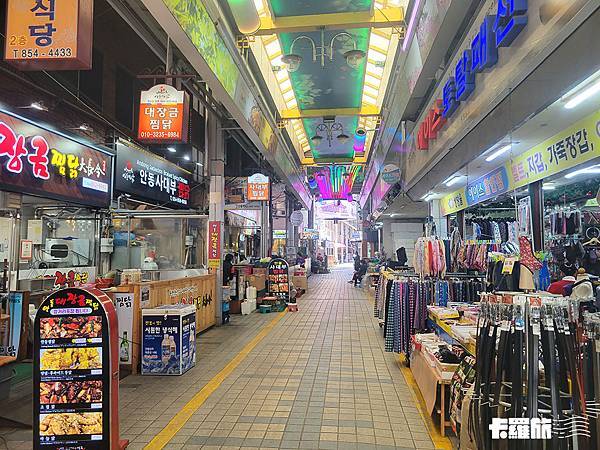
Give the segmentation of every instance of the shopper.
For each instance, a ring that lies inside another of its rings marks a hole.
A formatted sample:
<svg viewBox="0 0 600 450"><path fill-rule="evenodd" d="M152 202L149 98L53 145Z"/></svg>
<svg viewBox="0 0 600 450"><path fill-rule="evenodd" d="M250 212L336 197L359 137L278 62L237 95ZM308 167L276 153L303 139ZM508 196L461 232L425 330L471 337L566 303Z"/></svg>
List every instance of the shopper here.
<svg viewBox="0 0 600 450"><path fill-rule="evenodd" d="M228 253L225 257L223 264L223 286L225 286L229 285L229 281L233 278L233 272L232 274L233 266L233 255Z"/></svg>
<svg viewBox="0 0 600 450"><path fill-rule="evenodd" d="M353 282L355 287L357 287L359 283L360 283L367 272L368 266L367 260L363 259L360 263L358 270L355 273L353 277L352 282Z"/></svg>
<svg viewBox="0 0 600 450"><path fill-rule="evenodd" d="M361 260L358 254L355 254L354 259L354 271L352 279L347 282L356 284L355 280L357 276L357 275L360 271L361 267Z"/></svg>

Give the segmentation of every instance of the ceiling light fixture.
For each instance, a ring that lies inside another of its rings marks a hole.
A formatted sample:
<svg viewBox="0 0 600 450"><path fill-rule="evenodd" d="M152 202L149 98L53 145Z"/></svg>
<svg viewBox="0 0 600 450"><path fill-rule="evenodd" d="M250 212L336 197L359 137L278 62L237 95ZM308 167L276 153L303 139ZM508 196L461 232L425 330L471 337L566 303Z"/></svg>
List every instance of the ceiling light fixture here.
<svg viewBox="0 0 600 450"><path fill-rule="evenodd" d="M579 169L569 173L564 176L565 178L570 179L575 177L579 175L595 174L599 174L600 172L600 164L596 164L585 168Z"/></svg>
<svg viewBox="0 0 600 450"><path fill-rule="evenodd" d="M574 108L586 100L599 93L600 91L600 80L598 80L586 88L578 94L572 97L564 106L566 109L570 109Z"/></svg>
<svg viewBox="0 0 600 450"><path fill-rule="evenodd" d="M437 194L432 192L431 192L422 197L422 200L426 202L428 202L434 198Z"/></svg>
<svg viewBox="0 0 600 450"><path fill-rule="evenodd" d="M189 160L191 159L189 155L187 155L187 154L183 156L183 159L187 161L191 161Z"/></svg>
<svg viewBox="0 0 600 450"><path fill-rule="evenodd" d="M299 68L303 60L302 56L294 52L294 45L301 40L309 40L313 63L319 58L321 67L325 67L326 58L333 62L335 47L335 40L351 41L354 48L344 53L344 57L348 66L354 69L358 68L362 60L365 58L366 54L363 50L357 49L356 40L352 35L346 32L339 32L332 37L328 45L325 44L325 30L323 26L320 35L320 45L317 45L311 37L304 35L297 36L292 42L290 46L289 53L283 55L281 59L287 66L288 72L296 72Z"/></svg>
<svg viewBox="0 0 600 450"><path fill-rule="evenodd" d="M41 101L37 101L39 102L33 102L28 106L22 108L27 109L34 109L40 111L47 111L49 110L47 106Z"/></svg>
<svg viewBox="0 0 600 450"><path fill-rule="evenodd" d="M315 129L316 133L311 139L315 146L320 145L324 137L319 133L326 133L327 138L329 147L332 147L333 139L333 132L339 132L336 137L336 138L340 144L344 144L348 141L350 137L344 133L343 126L340 122L335 122L335 117L331 116L323 117L323 123L317 125Z"/></svg>
<svg viewBox="0 0 600 450"><path fill-rule="evenodd" d="M486 162L491 162L508 151L512 148L512 144L508 144L501 147L497 150L495 151L486 158Z"/></svg>
<svg viewBox="0 0 600 450"><path fill-rule="evenodd" d="M228 3L237 25L241 33L246 34L254 34L260 27L260 18L254 0L229 0Z"/></svg>
<svg viewBox="0 0 600 450"><path fill-rule="evenodd" d="M555 190L556 188L556 186L552 184L546 183L544 183L542 187L543 190L548 191Z"/></svg>
<svg viewBox="0 0 600 450"><path fill-rule="evenodd" d="M402 50L405 51L407 50L411 35L416 24L417 18L416 16L420 6L421 0L415 0L412 11L411 10L411 15L408 26L402 46Z"/></svg>
<svg viewBox="0 0 600 450"><path fill-rule="evenodd" d="M176 153L176 149L173 147L168 147L167 150L172 153Z"/></svg>
<svg viewBox="0 0 600 450"><path fill-rule="evenodd" d="M462 175L453 175L444 181L445 186L450 187L457 183L461 181L462 177Z"/></svg>

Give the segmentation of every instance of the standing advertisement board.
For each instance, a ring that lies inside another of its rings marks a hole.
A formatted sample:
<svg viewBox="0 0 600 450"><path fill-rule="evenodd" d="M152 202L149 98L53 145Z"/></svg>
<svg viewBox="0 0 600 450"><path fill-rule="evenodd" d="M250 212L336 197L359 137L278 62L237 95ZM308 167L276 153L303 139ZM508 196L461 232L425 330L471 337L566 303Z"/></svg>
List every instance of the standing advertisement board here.
<svg viewBox="0 0 600 450"><path fill-rule="evenodd" d="M287 262L281 258L276 258L271 260L268 267L268 285L267 289L270 295L286 302L289 300L289 267Z"/></svg>
<svg viewBox="0 0 600 450"><path fill-rule="evenodd" d="M40 304L34 323L34 357L33 374L34 382L33 397L34 449L94 449L123 448L119 440L118 407L118 358L117 349L118 337L116 312L111 299L99 290L91 289L68 288L55 291Z"/></svg>

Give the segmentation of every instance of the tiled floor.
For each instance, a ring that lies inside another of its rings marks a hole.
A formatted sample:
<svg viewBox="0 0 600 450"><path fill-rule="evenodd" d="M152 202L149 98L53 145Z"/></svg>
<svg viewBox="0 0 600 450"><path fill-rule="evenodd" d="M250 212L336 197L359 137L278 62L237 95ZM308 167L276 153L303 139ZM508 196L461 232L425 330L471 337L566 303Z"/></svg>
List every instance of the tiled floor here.
<svg viewBox="0 0 600 450"><path fill-rule="evenodd" d="M381 332L372 313L372 307L362 290L347 284L351 270L335 270L329 275L311 276L309 293L299 300L299 312L287 313L183 426L165 448L174 449L236 449L265 448L349 449L435 448L393 355L384 352ZM230 326L215 328L199 337L198 366L181 377L127 377L121 384L121 435L131 441L130 449L142 449L202 387L230 361L275 315L254 314L237 318ZM8 435L9 447L19 444Z"/></svg>

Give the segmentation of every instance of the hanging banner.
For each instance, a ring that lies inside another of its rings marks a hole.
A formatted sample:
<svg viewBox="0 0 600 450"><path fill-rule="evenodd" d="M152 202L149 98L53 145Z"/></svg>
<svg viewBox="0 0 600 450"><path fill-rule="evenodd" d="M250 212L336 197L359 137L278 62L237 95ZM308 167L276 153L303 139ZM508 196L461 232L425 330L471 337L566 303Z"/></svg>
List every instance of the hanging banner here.
<svg viewBox="0 0 600 450"><path fill-rule="evenodd" d="M302 232L300 236L301 239L306 240L318 240L320 235L318 229L313 229L305 227Z"/></svg>
<svg viewBox="0 0 600 450"><path fill-rule="evenodd" d="M55 291L40 304L34 323L34 355L33 374L34 382L33 403L34 407L33 444L35 449L75 448L98 449L119 448L118 417L118 390L117 319L114 306L110 298L100 291L70 288Z"/></svg>
<svg viewBox="0 0 600 450"><path fill-rule="evenodd" d="M451 214L508 191L520 188L532 183L554 175L596 158L600 157L600 110L568 128L506 162L503 166L498 167L476 181L442 198L441 205L443 215Z"/></svg>
<svg viewBox="0 0 600 450"><path fill-rule="evenodd" d="M8 0L6 10L5 60L21 70L88 70L92 68L93 18L93 0Z"/></svg>
<svg viewBox="0 0 600 450"><path fill-rule="evenodd" d="M259 173L249 176L247 183L247 201L269 201L269 177Z"/></svg>
<svg viewBox="0 0 600 450"><path fill-rule="evenodd" d="M138 140L149 143L165 143L188 142L189 100L187 92L180 91L169 85L159 84L146 91L141 91L138 131Z"/></svg>
<svg viewBox="0 0 600 450"><path fill-rule="evenodd" d="M85 144L54 131L46 129L29 120L5 111L0 111L0 189L82 204L87 206L108 207L111 201L112 187L112 155L98 148Z"/></svg>
<svg viewBox="0 0 600 450"><path fill-rule="evenodd" d="M117 148L115 189L121 192L132 194L139 197L162 204L167 204L172 207L188 207L190 198L191 173L164 159L146 151L118 142Z"/></svg>
<svg viewBox="0 0 600 450"><path fill-rule="evenodd" d="M208 267L218 269L221 265L221 222L217 221L209 221L208 246Z"/></svg>

